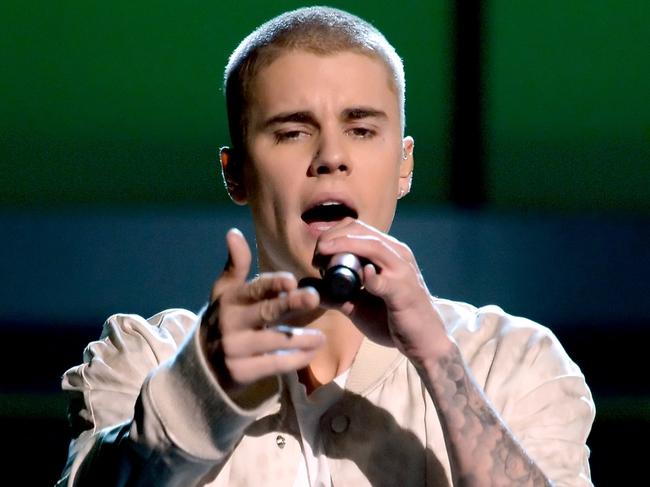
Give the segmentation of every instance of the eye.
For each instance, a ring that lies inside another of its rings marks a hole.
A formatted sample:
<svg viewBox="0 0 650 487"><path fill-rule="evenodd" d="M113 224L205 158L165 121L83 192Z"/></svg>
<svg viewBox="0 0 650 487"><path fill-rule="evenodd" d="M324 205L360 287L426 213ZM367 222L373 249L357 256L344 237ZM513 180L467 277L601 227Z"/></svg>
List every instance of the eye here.
<svg viewBox="0 0 650 487"><path fill-rule="evenodd" d="M373 137L376 133L375 130L369 128L363 127L354 127L348 130L348 132L350 135L356 138L365 139Z"/></svg>
<svg viewBox="0 0 650 487"><path fill-rule="evenodd" d="M278 143L289 142L301 139L310 135L308 133L302 130L286 130L284 131L275 132L274 137L276 145Z"/></svg>

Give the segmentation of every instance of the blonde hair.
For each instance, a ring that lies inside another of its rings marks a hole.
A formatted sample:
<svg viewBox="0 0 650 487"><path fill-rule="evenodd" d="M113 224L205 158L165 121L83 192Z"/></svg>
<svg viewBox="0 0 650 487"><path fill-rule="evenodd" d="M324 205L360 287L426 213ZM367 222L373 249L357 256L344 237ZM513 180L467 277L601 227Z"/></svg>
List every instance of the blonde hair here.
<svg viewBox="0 0 650 487"><path fill-rule="evenodd" d="M244 39L230 56L224 75L224 88L232 150L241 156L245 156L245 148L247 121L247 107L250 100L250 87L255 76L262 67L267 66L287 50L303 50L321 55L347 51L352 51L378 58L386 64L392 76L398 98L403 133L405 122L405 79L403 63L393 47L376 28L364 20L350 13L330 7L305 7L285 13L264 23Z"/></svg>

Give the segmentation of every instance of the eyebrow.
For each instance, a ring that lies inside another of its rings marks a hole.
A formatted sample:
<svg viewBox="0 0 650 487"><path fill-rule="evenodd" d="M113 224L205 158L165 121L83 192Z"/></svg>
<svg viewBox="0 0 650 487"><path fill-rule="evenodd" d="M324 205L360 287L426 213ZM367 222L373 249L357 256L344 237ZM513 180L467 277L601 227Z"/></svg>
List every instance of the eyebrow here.
<svg viewBox="0 0 650 487"><path fill-rule="evenodd" d="M359 120L369 118L373 118L386 119L388 118L387 114L383 111L375 109L368 107L352 107L344 110L343 115L344 120Z"/></svg>
<svg viewBox="0 0 650 487"><path fill-rule="evenodd" d="M267 128L276 125L290 122L308 124L319 128L319 125L313 113L306 111L299 111L297 112L287 112L278 114L264 121L263 127Z"/></svg>
<svg viewBox="0 0 650 487"><path fill-rule="evenodd" d="M311 111L298 111L294 112L286 112L275 115L263 122L263 127L268 128L272 126L287 123L299 123L308 124L316 127L320 127L320 125ZM370 118L387 119L387 114L383 111L368 107L351 107L342 111L342 119L346 121L352 121Z"/></svg>

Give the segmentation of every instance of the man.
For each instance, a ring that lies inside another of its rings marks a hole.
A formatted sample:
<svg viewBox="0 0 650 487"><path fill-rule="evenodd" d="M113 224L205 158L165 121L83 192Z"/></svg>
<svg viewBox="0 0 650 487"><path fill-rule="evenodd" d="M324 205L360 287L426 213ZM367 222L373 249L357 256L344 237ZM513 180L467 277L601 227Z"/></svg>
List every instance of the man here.
<svg viewBox="0 0 650 487"><path fill-rule="evenodd" d="M77 433L61 483L80 485L477 485L590 485L586 440L595 410L582 374L547 328L508 315L496 307L478 308L432 297L409 247L388 235L398 199L410 191L414 140L404 136L404 78L401 60L381 34L363 20L338 10L317 7L297 10L273 19L248 36L233 53L226 69L226 94L232 147L222 149L221 161L228 192L235 203L249 205L255 226L260 275L247 281L252 257L243 234L233 229L225 236L230 258L212 290L209 306L198 315L182 310L168 310L146 320L138 316L116 315L107 320L102 339L89 345L83 364L66 372L62 386L71 393L71 417ZM359 257L363 290L342 303L319 291L323 263L342 253Z"/></svg>

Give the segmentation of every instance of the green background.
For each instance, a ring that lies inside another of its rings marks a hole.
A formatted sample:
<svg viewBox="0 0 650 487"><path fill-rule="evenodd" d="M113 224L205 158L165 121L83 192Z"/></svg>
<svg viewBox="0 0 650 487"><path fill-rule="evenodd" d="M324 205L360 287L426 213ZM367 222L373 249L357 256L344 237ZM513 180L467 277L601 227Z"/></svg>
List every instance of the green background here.
<svg viewBox="0 0 650 487"><path fill-rule="evenodd" d="M216 149L228 141L221 87L222 69L238 41L258 24L284 10L302 5L296 1L181 2L162 1L58 2L5 0L0 8L0 41L3 73L0 77L0 204L6 207L32 207L114 205L202 205L227 201L216 165ZM485 3L485 118L488 207L566 210L626 210L650 212L650 38L648 26L649 1L575 0L570 2L494 1ZM407 73L407 129L416 139L416 178L410 202L445 204L449 190L449 129L452 76L451 2L438 0L423 2L330 2L367 18L388 36L404 59Z"/></svg>
<svg viewBox="0 0 650 487"><path fill-rule="evenodd" d="M217 147L229 143L221 84L223 67L236 44L257 25L284 10L298 6L299 2L209 2L129 1L119 0L112 2L42 2L27 8L23 2L9 1L2 8L5 66L11 67L0 81L3 95L2 112L2 159L8 164L3 176L1 203L14 205L182 203L205 203L227 200L216 165ZM397 46L409 68L409 106L412 112L409 128L417 140L420 159L418 201L442 200L444 184L444 139L448 92L448 6L445 2L407 3L403 10L376 7L375 1L338 3L376 23Z"/></svg>
<svg viewBox="0 0 650 487"><path fill-rule="evenodd" d="M489 197L498 206L524 206L536 208L591 210L650 210L650 2L642 0L573 0L564 2L492 1L488 3L486 86Z"/></svg>

